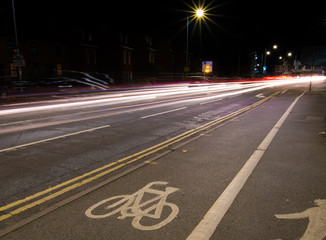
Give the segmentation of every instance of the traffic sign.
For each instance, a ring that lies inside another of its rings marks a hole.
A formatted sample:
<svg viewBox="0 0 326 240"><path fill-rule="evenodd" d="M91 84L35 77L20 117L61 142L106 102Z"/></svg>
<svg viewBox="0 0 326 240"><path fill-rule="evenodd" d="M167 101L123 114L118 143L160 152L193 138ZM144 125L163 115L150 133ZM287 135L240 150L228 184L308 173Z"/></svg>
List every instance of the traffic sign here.
<svg viewBox="0 0 326 240"><path fill-rule="evenodd" d="M27 64L25 64L25 60L19 49L15 49L14 51L13 60L13 66L16 67L23 67Z"/></svg>
<svg viewBox="0 0 326 240"><path fill-rule="evenodd" d="M16 67L23 67L27 64L25 64L25 59L22 57L18 58L14 58L13 61L13 66Z"/></svg>
<svg viewBox="0 0 326 240"><path fill-rule="evenodd" d="M202 61L202 72L205 73L211 73L213 70L213 61Z"/></svg>

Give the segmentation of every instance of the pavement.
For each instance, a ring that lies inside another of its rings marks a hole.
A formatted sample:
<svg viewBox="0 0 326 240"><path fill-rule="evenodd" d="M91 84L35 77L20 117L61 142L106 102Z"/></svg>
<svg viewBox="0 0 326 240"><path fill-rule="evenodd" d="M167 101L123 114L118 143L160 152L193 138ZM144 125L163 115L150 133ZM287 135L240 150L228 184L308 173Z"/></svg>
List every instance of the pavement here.
<svg viewBox="0 0 326 240"><path fill-rule="evenodd" d="M326 138L324 133L326 126L326 90L325 84L299 97L306 89L290 89L262 105L187 142L173 147L169 153L151 160L144 166L123 176L55 209L29 223L25 224L1 237L5 240L22 239L30 240L47 239L104 239L186 239L199 224L206 214L231 184L239 172L274 128L277 132L247 179L238 180L243 183L233 201L225 203L226 212L211 234L207 239L246 239L250 240L261 239L324 239L326 235L325 203L326 199ZM289 109L289 111L281 127L275 125ZM219 215L220 208L211 214ZM215 225L212 221L207 225Z"/></svg>

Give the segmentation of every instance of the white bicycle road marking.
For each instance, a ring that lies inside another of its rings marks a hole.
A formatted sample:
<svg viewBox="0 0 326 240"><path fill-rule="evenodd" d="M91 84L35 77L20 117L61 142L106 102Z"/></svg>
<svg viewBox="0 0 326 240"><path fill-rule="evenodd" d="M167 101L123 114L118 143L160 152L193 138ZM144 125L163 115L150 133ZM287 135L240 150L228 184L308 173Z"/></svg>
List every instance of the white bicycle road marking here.
<svg viewBox="0 0 326 240"><path fill-rule="evenodd" d="M161 185L165 186L169 182L156 181L148 184L138 191L130 195L122 195L116 196L100 201L86 210L85 214L87 217L96 219L109 217L120 212L121 216L117 219L124 219L127 217L133 217L132 224L133 227L141 230L156 230L171 222L178 214L179 210L178 206L174 204L166 202L166 199L168 195L180 189L178 188L170 187L166 187L164 191L150 188L155 185ZM160 219L163 211L167 210L171 211L165 219L157 223L150 226L146 226L141 223L141 220L146 217L154 219ZM149 193L156 196L148 200L143 200L145 193L147 198ZM106 210L110 212L102 212ZM163 207L165 207L171 208L169 209Z"/></svg>
<svg viewBox="0 0 326 240"><path fill-rule="evenodd" d="M318 199L313 202L317 205L316 206L308 209L300 213L284 214L275 214L275 216L279 219L294 219L309 218L309 223L306 230L304 234L300 239L301 240L323 240L326 236L326 199Z"/></svg>

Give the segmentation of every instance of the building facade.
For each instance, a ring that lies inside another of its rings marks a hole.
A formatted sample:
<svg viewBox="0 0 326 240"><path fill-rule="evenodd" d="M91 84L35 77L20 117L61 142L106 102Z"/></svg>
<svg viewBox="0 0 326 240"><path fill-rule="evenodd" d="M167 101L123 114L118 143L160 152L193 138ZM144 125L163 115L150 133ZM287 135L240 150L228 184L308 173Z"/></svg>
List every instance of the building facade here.
<svg viewBox="0 0 326 240"><path fill-rule="evenodd" d="M92 31L85 29L78 29L61 35L61 38L53 38L49 37L43 38L29 38L19 39L19 48L25 60L25 65L22 69L22 78L31 81L40 81L49 78L53 78L66 76L70 72L102 73L107 74L118 83L147 82L156 81L155 79L160 76L164 76L165 80L173 80L173 76L184 73L185 56L184 43L178 43L174 49L170 41L147 33L119 31ZM15 55L16 45L14 37L3 34L0 37L0 77L1 85L8 85L7 82L18 81L18 68L12 63ZM195 61L194 57L190 52L191 63L195 64L200 61ZM196 69L194 66L190 69Z"/></svg>

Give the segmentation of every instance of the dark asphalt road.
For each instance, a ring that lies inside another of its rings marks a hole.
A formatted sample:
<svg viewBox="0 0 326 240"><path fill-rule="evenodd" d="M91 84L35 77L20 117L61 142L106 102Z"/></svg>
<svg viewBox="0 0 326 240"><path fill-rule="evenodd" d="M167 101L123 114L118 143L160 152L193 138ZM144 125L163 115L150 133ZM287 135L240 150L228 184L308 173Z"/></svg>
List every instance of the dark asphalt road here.
<svg viewBox="0 0 326 240"><path fill-rule="evenodd" d="M17 223L23 226L1 237L5 239L186 239L198 224L282 116L299 95L308 89L303 85L282 87L281 91L288 89L257 107L228 121L213 125L208 132L200 131L183 140L180 135L255 103L280 89L272 88L212 100L191 101L183 95L128 104L120 103L105 109L97 106L81 113L75 108L72 112L59 110L67 116L59 116L53 111L29 114L46 120L15 124L15 127L26 127L26 129L1 134L1 149L74 132L105 126L99 129L0 153L0 175L1 207L103 166L150 148L170 139L177 138L176 143L130 164L58 197L0 222L4 232ZM317 218L317 226L310 226L308 218L286 219L291 217L283 214L300 213L312 208L325 212L321 201L313 203L319 199L326 199L325 175L326 138L319 134L326 126L326 98L325 83L321 83L299 99L265 152L260 161L222 219L210 239L299 239L309 229L314 228L321 236L325 217ZM91 193L86 192L93 186L110 179L147 160L153 160L146 165L100 187L95 187ZM57 202L63 206L26 225L20 221L53 208ZM120 211L111 216L104 216L110 211L104 207L121 199ZM137 205L149 200L158 193L167 195L145 206ZM15 115L3 120L3 124L8 124L10 118L16 121L25 119L24 115ZM78 192L80 197L66 204L61 203ZM49 124L66 119L79 119L69 123ZM96 109L96 114L109 115L90 119L80 119L93 116ZM110 198L108 203L95 208L95 204ZM132 201L131 195L143 197L140 202ZM145 193L140 192L146 185L149 192ZM155 203L162 207L161 211L155 209ZM161 158L155 156L167 150ZM41 128L36 124L49 123ZM9 125L3 125L3 130L8 129ZM2 212L7 214L11 208ZM197 97L205 96L199 93Z"/></svg>
<svg viewBox="0 0 326 240"><path fill-rule="evenodd" d="M1 160L0 189L2 193L0 200L2 206L61 183L110 163L131 155L204 124L210 121L256 102L259 98L255 97L256 92L240 96L231 96L222 100L221 98L198 101L192 101L193 95L162 96L158 99L141 101L129 103L120 103L108 106L101 103L93 104L87 107L83 104L74 108L46 110L2 116L1 142L0 147L6 151L1 153ZM39 143L37 141L79 132L80 134ZM46 101L28 107L51 106L52 101ZM35 142L38 143L29 146L11 150L12 146L18 146ZM73 99L62 99L57 104L73 103ZM138 96L141 91L126 92L133 97ZM205 88L203 93L194 97L207 97L207 92ZM122 98L122 93L108 95L112 98L115 97ZM195 92L201 89L201 86L189 88ZM85 101L87 99L76 97L75 102ZM268 89L262 91L269 95L272 90ZM176 88L172 88L163 93L169 93ZM92 96L102 101L102 96ZM154 114L167 112L165 114L151 116ZM157 90L149 90L150 95ZM94 129L90 132L82 132ZM187 86L185 90L189 90Z"/></svg>

